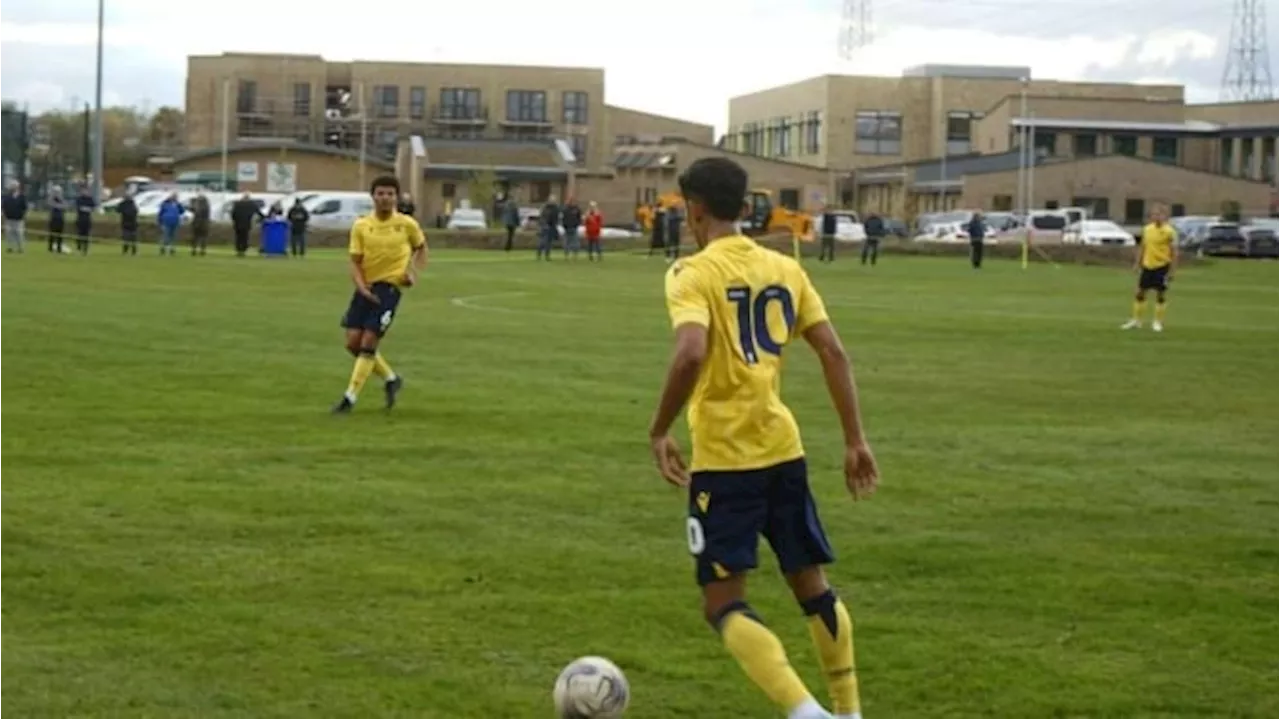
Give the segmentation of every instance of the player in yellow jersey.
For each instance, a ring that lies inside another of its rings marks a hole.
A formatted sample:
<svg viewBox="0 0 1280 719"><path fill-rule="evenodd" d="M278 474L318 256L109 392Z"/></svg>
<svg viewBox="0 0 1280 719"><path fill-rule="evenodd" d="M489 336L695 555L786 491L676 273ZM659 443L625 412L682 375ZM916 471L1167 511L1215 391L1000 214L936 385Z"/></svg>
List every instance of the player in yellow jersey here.
<svg viewBox="0 0 1280 719"><path fill-rule="evenodd" d="M334 408L334 413L347 413L353 409L362 388L371 373L376 373L384 380L385 406L390 410L404 382L391 368L379 351L380 342L394 320L403 288L413 287L417 280L417 273L426 266L427 251L424 233L415 219L396 211L401 189L394 176L383 176L374 180L370 189L376 211L358 219L351 229L349 243L349 268L355 290L340 325L346 329L346 348L356 358L348 388Z"/></svg>
<svg viewBox="0 0 1280 719"><path fill-rule="evenodd" d="M1168 283L1173 279L1178 259L1175 230L1167 222L1164 208L1157 206L1151 213L1150 222L1142 229L1141 242L1135 252L1134 269L1138 276L1137 288L1133 304L1131 318L1122 325L1122 329L1134 329L1142 326L1147 295L1150 290L1156 290L1156 301L1152 329L1161 333L1167 306Z"/></svg>
<svg viewBox="0 0 1280 719"><path fill-rule="evenodd" d="M735 163L722 157L695 161L678 180L686 203L686 218L701 252L672 264L666 276L666 299L675 334L675 350L650 431L651 448L663 478L688 490L687 538L703 594L704 614L749 678L792 719L818 719L832 716L816 701L790 665L782 644L745 602L746 574L757 565L758 536L763 535L775 552L785 578L807 618L837 718L860 718L850 613L828 585L822 566L835 560L809 488L805 455L796 421L778 393L785 346L802 336L817 354L843 429L845 484L855 499L871 495L879 482L876 463L863 431L849 359L807 274L795 260L761 246L738 231L736 223L746 200L748 175ZM687 466L669 430L687 401L692 447L691 463Z"/></svg>

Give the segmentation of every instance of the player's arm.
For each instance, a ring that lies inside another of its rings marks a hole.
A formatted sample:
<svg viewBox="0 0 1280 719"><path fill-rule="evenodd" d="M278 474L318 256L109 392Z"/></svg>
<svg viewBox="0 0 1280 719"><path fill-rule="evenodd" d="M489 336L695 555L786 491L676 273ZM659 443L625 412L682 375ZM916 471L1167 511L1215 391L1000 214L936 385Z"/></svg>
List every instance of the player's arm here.
<svg viewBox="0 0 1280 719"><path fill-rule="evenodd" d="M707 354L707 343L710 320L710 308L706 296L702 293L696 273L677 264L667 273L666 292L668 309L675 332L675 344L662 390L649 430L651 447L662 475L669 482L678 486L686 486L689 480L687 469L676 445L669 435L671 427L693 392Z"/></svg>
<svg viewBox="0 0 1280 719"><path fill-rule="evenodd" d="M1173 278L1179 262L1179 251L1176 233L1169 227L1170 239L1170 243L1171 257L1169 269L1167 275L1168 280Z"/></svg>
<svg viewBox="0 0 1280 719"><path fill-rule="evenodd" d="M363 226L360 222L356 222L350 231L348 252L349 260L349 270L354 284L360 294L368 298L376 301L376 296L371 291L365 278L363 267L364 248Z"/></svg>
<svg viewBox="0 0 1280 719"><path fill-rule="evenodd" d="M414 233L411 239L414 249L412 259L413 267L420 271L426 267L428 260L428 248L424 231L422 230L421 225L414 220L410 230Z"/></svg>
<svg viewBox="0 0 1280 719"><path fill-rule="evenodd" d="M845 445L845 465L846 485L855 499L872 494L878 482L878 469L864 432L852 364L843 344L828 317L823 302L808 278L804 275L798 308L796 331L802 334L819 359L827 389L840 421Z"/></svg>

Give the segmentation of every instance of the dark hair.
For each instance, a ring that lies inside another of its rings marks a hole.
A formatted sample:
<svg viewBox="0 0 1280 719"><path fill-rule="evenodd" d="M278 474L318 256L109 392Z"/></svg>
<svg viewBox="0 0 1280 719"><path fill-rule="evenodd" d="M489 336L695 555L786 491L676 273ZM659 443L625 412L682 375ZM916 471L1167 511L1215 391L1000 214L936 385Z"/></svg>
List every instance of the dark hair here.
<svg viewBox="0 0 1280 719"><path fill-rule="evenodd" d="M704 204L712 216L718 220L731 221L739 219L742 213L747 193L748 175L741 166L729 159L718 157L706 157L693 162L678 179L681 194L688 200L696 200Z"/></svg>
<svg viewBox="0 0 1280 719"><path fill-rule="evenodd" d="M398 196L401 191L400 183L396 177L391 175L383 175L374 179L370 188L370 195L374 194L378 188L393 188Z"/></svg>

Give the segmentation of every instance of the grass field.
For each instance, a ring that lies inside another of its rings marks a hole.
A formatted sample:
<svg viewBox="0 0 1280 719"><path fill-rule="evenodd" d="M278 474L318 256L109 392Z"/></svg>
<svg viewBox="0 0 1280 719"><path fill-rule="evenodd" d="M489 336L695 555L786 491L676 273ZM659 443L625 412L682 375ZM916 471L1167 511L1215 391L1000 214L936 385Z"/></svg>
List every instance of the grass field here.
<svg viewBox="0 0 1280 719"><path fill-rule="evenodd" d="M352 417L328 416L351 369L336 322L351 292L339 254L299 261L118 257L110 246L89 257L5 256L2 318L8 427L3 434L3 708L14 717L538 717L550 715L549 688L562 663L588 652L613 657L631 677L635 719L775 717L702 623L684 536L684 501L650 467L645 434L669 349L659 262L615 255L602 265L536 264L525 254L442 252L404 304L384 351L407 381L398 409L385 416L375 381ZM976 274L963 261L890 257L872 271L847 260L810 269L858 366L866 421L884 473L881 494L865 505L848 502L839 475L839 434L814 359L797 346L784 390L803 427L824 518L841 558L831 574L855 614L865 717L1275 717L1277 704L1277 322L1277 265L1234 262L1186 269L1177 280L1166 333L1122 333L1131 277L1122 270L994 264ZM805 626L767 559L751 596L815 691L822 688Z"/></svg>

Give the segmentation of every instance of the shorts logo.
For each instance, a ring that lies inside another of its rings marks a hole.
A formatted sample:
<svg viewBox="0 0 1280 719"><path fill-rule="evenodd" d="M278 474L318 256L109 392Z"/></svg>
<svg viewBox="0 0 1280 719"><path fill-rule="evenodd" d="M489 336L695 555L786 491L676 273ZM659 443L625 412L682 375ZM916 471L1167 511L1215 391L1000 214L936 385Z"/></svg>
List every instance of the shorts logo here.
<svg viewBox="0 0 1280 719"><path fill-rule="evenodd" d="M703 491L696 494L695 502L701 514L706 514L708 509L711 497L710 492Z"/></svg>

